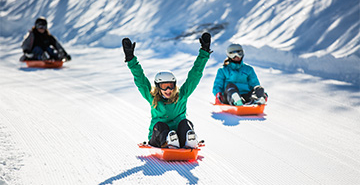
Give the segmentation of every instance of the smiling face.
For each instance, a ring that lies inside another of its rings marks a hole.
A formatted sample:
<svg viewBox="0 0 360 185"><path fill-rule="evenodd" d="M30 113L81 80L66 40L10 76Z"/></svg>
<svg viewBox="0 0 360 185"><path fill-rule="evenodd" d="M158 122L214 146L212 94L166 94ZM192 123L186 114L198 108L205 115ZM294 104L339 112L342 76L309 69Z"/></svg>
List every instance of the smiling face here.
<svg viewBox="0 0 360 185"><path fill-rule="evenodd" d="M173 82L167 82L163 83L159 83L158 87L160 88L160 91L165 98L167 98L167 99L171 97L173 90L174 92L175 87L175 83Z"/></svg>
<svg viewBox="0 0 360 185"><path fill-rule="evenodd" d="M165 90L160 89L162 90L160 90L163 96L168 99L170 98L174 90L175 89L169 89L169 88Z"/></svg>

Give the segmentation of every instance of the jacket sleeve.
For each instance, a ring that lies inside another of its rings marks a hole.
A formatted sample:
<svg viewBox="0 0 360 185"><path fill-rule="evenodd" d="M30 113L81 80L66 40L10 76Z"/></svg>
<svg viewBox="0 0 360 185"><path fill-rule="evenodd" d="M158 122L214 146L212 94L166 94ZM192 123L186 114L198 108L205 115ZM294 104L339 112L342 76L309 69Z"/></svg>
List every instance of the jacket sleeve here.
<svg viewBox="0 0 360 185"><path fill-rule="evenodd" d="M21 47L22 47L23 52L26 53L30 53L32 52L32 48L34 43L34 33L31 31L29 31L24 37L24 39Z"/></svg>
<svg viewBox="0 0 360 185"><path fill-rule="evenodd" d="M226 80L223 68L219 68L216 75L213 87L213 93L215 97L218 92L222 92L222 93L226 90L224 89L225 83L225 78Z"/></svg>
<svg viewBox="0 0 360 185"><path fill-rule="evenodd" d="M66 53L65 49L62 47L62 46L53 35L50 35L50 44L54 46L56 50L65 52Z"/></svg>
<svg viewBox="0 0 360 185"><path fill-rule="evenodd" d="M137 59L136 55L132 60L127 62L128 67L133 75L135 84L137 87L142 96L151 104L152 104L151 93L150 95L151 88L151 84L147 77L145 75L143 70Z"/></svg>
<svg viewBox="0 0 360 185"><path fill-rule="evenodd" d="M201 49L200 48L198 57L196 59L192 68L188 73L187 79L186 80L182 86L180 88L180 95L178 96L184 97L186 98L190 96L195 89L196 87L199 83L203 73L203 71L208 60L210 56L210 53L207 52Z"/></svg>
<svg viewBox="0 0 360 185"><path fill-rule="evenodd" d="M253 90L254 87L260 85L260 83L258 79L254 69L252 67L248 77L248 81L249 89L252 90Z"/></svg>

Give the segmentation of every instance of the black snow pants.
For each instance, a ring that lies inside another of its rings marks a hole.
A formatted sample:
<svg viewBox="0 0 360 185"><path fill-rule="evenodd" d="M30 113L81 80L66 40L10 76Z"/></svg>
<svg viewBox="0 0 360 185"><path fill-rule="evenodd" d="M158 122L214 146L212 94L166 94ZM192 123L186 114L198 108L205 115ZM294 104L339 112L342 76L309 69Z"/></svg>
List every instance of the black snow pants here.
<svg viewBox="0 0 360 185"><path fill-rule="evenodd" d="M238 89L236 85L232 83L229 83L226 87L224 93L224 102L222 103L229 104L233 104L232 95L234 92L239 93L243 101L243 103L247 103L253 100L255 100L262 97L265 97L265 92L263 87L259 85L260 86L255 86L251 91L245 94L240 94Z"/></svg>
<svg viewBox="0 0 360 185"><path fill-rule="evenodd" d="M149 144L156 147L160 147L164 145L166 142L167 136L170 131L169 127L166 123L162 122L159 122L155 124L153 128L153 133L151 138L149 142ZM175 130L178 136L180 147L181 148L183 148L185 146L186 138L186 134L188 130L193 130L193 124L187 119L183 119L178 125L178 126L177 130Z"/></svg>

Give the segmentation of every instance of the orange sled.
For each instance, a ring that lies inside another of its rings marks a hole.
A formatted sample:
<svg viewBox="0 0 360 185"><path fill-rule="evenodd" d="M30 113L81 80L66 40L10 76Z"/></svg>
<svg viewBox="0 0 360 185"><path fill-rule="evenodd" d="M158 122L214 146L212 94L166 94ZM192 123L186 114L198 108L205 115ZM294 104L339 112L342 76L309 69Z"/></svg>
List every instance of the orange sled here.
<svg viewBox="0 0 360 185"><path fill-rule="evenodd" d="M23 62L27 62L26 63L29 68L60 68L62 67L64 62L62 61L56 61L48 60L44 61L40 60L27 60Z"/></svg>
<svg viewBox="0 0 360 185"><path fill-rule="evenodd" d="M261 114L265 111L264 110L266 104L260 104L262 105L255 104L238 106L234 106L221 103L216 97L215 102L215 104L214 105L219 107L220 108L222 112L224 112L241 116L244 115L252 115Z"/></svg>
<svg viewBox="0 0 360 185"><path fill-rule="evenodd" d="M150 152L152 156L154 156L159 159L166 161L185 161L196 160L198 156L198 151L200 151L200 149L199 148L191 149L179 148L181 149L164 148L160 148L154 147L150 145L142 143L138 144L139 148L150 149ZM200 145L200 142L198 146L201 147L205 145L202 142Z"/></svg>

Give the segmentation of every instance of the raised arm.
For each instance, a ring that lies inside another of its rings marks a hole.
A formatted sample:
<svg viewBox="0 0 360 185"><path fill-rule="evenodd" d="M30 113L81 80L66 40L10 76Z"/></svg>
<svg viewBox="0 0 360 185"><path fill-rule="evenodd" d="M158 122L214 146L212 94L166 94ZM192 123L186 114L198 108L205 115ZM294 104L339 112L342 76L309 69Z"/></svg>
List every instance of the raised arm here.
<svg viewBox="0 0 360 185"><path fill-rule="evenodd" d="M134 50L136 42L132 43L131 44L131 40L128 38L124 38L122 41L123 48L125 55L125 61L127 64L131 72L134 77L134 80L135 84L143 97L151 104L152 103L150 91L151 91L151 84L147 77L146 77L142 68L140 64L137 60L137 57L134 56Z"/></svg>
<svg viewBox="0 0 360 185"><path fill-rule="evenodd" d="M184 84L181 86L180 91L180 95L184 97L189 97L195 89L196 87L199 83L203 73L203 71L212 51L210 50L211 36L209 33L204 33L199 40L201 44L201 49L199 50L199 54L193 65L192 69L189 72L186 80Z"/></svg>

